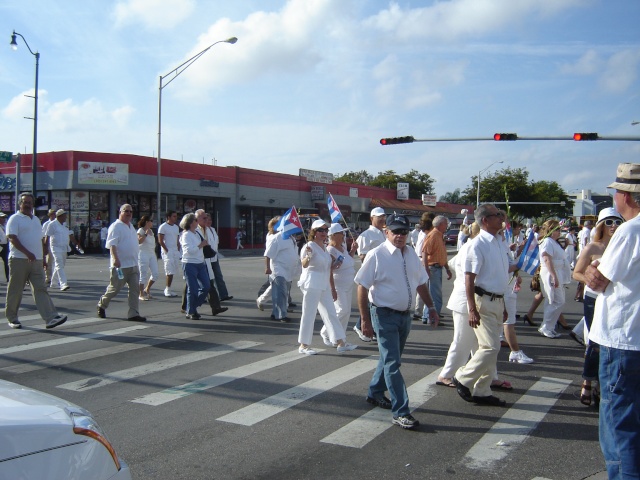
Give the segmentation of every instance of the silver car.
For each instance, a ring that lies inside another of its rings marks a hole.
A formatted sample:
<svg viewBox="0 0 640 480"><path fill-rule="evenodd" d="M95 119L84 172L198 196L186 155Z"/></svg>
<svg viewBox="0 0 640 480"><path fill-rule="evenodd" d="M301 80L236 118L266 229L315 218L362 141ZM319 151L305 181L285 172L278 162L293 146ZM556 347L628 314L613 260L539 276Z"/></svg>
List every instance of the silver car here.
<svg viewBox="0 0 640 480"><path fill-rule="evenodd" d="M118 456L102 430L88 411L60 398L10 382L0 380L0 479L78 479L105 480L109 479L130 480L131 476L128 466Z"/></svg>

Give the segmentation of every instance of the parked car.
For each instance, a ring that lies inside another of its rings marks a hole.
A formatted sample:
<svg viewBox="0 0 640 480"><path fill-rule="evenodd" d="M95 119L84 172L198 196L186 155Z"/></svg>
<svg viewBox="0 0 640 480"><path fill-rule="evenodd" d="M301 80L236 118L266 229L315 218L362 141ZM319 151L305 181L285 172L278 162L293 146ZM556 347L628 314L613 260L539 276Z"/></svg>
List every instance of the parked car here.
<svg viewBox="0 0 640 480"><path fill-rule="evenodd" d="M459 229L450 229L446 231L444 238L445 238L445 242L447 245L451 245L456 246L458 241Z"/></svg>
<svg viewBox="0 0 640 480"><path fill-rule="evenodd" d="M60 398L7 381L0 380L0 479L7 479L130 480L131 476L129 468L119 457L92 415L86 410Z"/></svg>

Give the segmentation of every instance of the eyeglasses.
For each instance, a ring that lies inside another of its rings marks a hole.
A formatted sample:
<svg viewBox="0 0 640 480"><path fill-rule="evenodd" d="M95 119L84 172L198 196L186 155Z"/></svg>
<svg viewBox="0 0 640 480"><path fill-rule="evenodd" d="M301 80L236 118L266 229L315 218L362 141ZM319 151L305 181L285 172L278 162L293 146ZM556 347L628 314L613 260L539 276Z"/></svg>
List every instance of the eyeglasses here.
<svg viewBox="0 0 640 480"><path fill-rule="evenodd" d="M485 218L494 217L503 217L503 213L499 212L495 213L494 213L486 215Z"/></svg>
<svg viewBox="0 0 640 480"><path fill-rule="evenodd" d="M122 211L120 212L122 213L132 213L132 210L124 210Z"/></svg>
<svg viewBox="0 0 640 480"><path fill-rule="evenodd" d="M319 232L324 233L328 232L328 228L319 228L315 230L317 231L315 232Z"/></svg>
<svg viewBox="0 0 640 480"><path fill-rule="evenodd" d="M620 226L622 223L622 221L618 219L606 219L605 221L604 219L604 224L609 227L614 225L616 226Z"/></svg>
<svg viewBox="0 0 640 480"><path fill-rule="evenodd" d="M409 229L395 229L390 231L395 235L408 235L409 231Z"/></svg>

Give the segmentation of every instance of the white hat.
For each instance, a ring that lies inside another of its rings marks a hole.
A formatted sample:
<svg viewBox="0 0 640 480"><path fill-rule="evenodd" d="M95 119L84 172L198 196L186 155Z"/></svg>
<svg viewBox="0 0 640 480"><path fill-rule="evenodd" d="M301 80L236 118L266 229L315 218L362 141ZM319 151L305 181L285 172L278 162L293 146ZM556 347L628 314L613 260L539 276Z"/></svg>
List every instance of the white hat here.
<svg viewBox="0 0 640 480"><path fill-rule="evenodd" d="M321 219L318 219L313 222L311 226L311 229L316 230L319 228L325 227L327 224L328 223Z"/></svg>
<svg viewBox="0 0 640 480"><path fill-rule="evenodd" d="M386 214L383 208L379 207L376 207L372 209L370 215L371 217L378 216L382 216L386 215Z"/></svg>
<svg viewBox="0 0 640 480"><path fill-rule="evenodd" d="M598 220L597 221L596 226L603 222L606 218L617 218L623 221L624 223L624 218L619 214L615 208L608 207L601 210L598 216Z"/></svg>
<svg viewBox="0 0 640 480"><path fill-rule="evenodd" d="M55 212L56 213L56 217L63 215L67 213L64 209L60 209Z"/></svg>
<svg viewBox="0 0 640 480"><path fill-rule="evenodd" d="M344 227L337 223L332 223L329 229L329 235L331 235L349 230L349 229Z"/></svg>

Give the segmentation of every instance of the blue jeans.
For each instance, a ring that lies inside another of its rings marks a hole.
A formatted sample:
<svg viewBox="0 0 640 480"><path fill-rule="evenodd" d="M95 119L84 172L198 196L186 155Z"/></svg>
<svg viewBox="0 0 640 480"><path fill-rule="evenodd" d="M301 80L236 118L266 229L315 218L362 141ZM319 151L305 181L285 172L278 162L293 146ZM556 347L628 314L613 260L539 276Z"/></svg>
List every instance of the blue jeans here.
<svg viewBox="0 0 640 480"><path fill-rule="evenodd" d="M600 362L599 375L601 391L601 396L599 422L599 432L600 444L605 460L609 479L640 479L640 351L621 350L600 345Z"/></svg>
<svg viewBox="0 0 640 480"><path fill-rule="evenodd" d="M288 299L291 282L287 282L285 278L281 276L277 276L271 283L272 307L272 314L275 319L279 320L287 317Z"/></svg>
<svg viewBox="0 0 640 480"><path fill-rule="evenodd" d="M223 299L229 297L228 290L221 271L219 257L218 260L211 263L214 275L215 281L220 298Z"/></svg>
<svg viewBox="0 0 640 480"><path fill-rule="evenodd" d="M598 379L599 351L599 344L589 340L586 351L582 376L584 380L593 381ZM584 295L583 304L583 310L585 318L585 322L589 331L591 330L591 326L594 314L595 304L595 298L588 295Z"/></svg>
<svg viewBox="0 0 640 480"><path fill-rule="evenodd" d="M183 270L187 287L187 298L186 309L188 314L193 314L197 313L197 307L205 303L210 287L210 283L206 267L204 263L182 263Z"/></svg>
<svg viewBox="0 0 640 480"><path fill-rule="evenodd" d="M430 273L429 290L437 313L440 315L442 307L443 300L442 299L442 275L443 267L434 267L429 267ZM428 308L425 306L423 317L428 319Z"/></svg>
<svg viewBox="0 0 640 480"><path fill-rule="evenodd" d="M392 406L391 410L394 417L408 415L410 411L408 394L404 380L400 371L402 353L411 328L411 311L401 312L382 307L371 305L370 310L373 327L377 337L379 353L379 361L369 386L368 395L374 398L381 398L388 389Z"/></svg>

